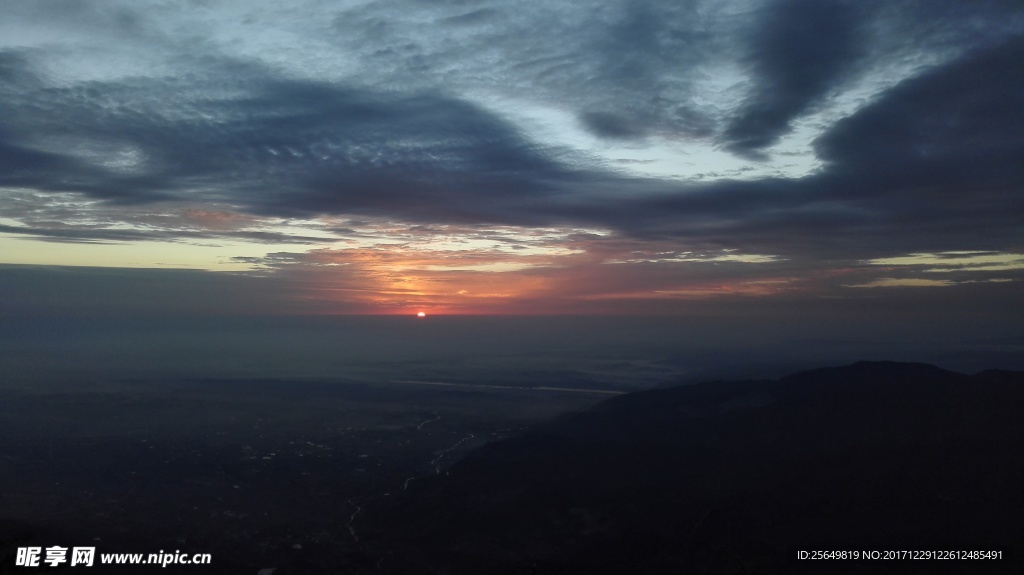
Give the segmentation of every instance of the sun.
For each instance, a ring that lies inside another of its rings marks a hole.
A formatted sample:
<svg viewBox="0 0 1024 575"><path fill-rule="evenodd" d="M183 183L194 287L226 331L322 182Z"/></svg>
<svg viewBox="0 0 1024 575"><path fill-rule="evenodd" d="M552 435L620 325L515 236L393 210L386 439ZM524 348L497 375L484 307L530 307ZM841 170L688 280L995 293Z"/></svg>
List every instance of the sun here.
<svg viewBox="0 0 1024 575"><path fill-rule="evenodd" d="M422 318L426 317L426 313L422 311L421 311L416 314L418 316L416 317Z"/></svg>

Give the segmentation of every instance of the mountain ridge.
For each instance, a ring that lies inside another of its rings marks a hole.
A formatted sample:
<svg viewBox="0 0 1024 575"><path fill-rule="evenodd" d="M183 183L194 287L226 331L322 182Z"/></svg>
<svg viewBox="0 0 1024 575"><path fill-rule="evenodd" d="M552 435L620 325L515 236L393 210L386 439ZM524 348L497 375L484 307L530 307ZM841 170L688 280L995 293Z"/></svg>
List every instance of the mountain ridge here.
<svg viewBox="0 0 1024 575"><path fill-rule="evenodd" d="M590 410L564 415L517 438L484 445L452 467L448 475L419 483L368 526L392 552L381 564L384 572L398 572L414 564L431 566L440 572L553 573L821 572L822 565L801 564L790 559L794 549L910 546L1003 548L1003 561L969 566L987 572L1008 572L1024 537L1019 521L1024 507L1019 487L1024 483L1024 426L1018 416L1024 404L1024 372L990 371L970 376L923 364L859 362L852 365L803 371L772 381L711 382L638 392L604 400ZM922 562L900 565L913 573L965 569L965 565ZM835 564L828 569L883 573L885 564Z"/></svg>

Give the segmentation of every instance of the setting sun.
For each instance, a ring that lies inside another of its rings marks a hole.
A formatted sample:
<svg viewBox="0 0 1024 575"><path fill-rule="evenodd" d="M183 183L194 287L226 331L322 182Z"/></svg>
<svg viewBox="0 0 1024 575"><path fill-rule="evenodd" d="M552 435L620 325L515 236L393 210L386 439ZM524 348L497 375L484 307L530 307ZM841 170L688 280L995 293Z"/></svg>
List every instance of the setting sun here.
<svg viewBox="0 0 1024 575"><path fill-rule="evenodd" d="M417 313L417 317L422 318L426 317L426 316L425 312L421 311Z"/></svg>

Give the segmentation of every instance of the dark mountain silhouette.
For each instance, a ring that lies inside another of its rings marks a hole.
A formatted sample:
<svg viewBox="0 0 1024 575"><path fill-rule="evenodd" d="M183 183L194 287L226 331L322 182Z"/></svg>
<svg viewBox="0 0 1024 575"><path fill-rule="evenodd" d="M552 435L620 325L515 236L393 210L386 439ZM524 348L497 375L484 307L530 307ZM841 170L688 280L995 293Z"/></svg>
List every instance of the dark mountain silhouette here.
<svg viewBox="0 0 1024 575"><path fill-rule="evenodd" d="M378 572L456 573L933 573L938 572L1019 573L1024 534L1024 373L990 370L971 377L922 364L863 362L849 366L805 371L774 381L715 382L635 393L610 399L587 411L564 416L523 436L483 446L437 478L418 482L367 516L364 545ZM1001 560L797 561L799 550L961 550L1002 551Z"/></svg>

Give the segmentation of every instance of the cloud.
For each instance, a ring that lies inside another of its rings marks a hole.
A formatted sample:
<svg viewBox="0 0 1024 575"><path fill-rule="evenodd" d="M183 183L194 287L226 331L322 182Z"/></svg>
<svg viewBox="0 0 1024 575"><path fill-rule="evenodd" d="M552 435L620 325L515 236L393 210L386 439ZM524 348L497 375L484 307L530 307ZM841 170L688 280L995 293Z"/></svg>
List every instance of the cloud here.
<svg viewBox="0 0 1024 575"><path fill-rule="evenodd" d="M1024 101L1024 80L1013 68L1024 56L1024 40L1016 39L966 53L960 58L902 82L830 128L814 144L825 164L820 171L803 178L763 178L753 181L721 180L704 184L678 185L674 192L649 181L651 191L610 209L622 227L635 232L667 234L684 241L810 260L824 258L858 260L917 252L969 250L1003 250L1019 243L1016 221L1024 210L1024 201L1018 191L1024 183L1024 113L1018 102Z"/></svg>
<svg viewBox="0 0 1024 575"><path fill-rule="evenodd" d="M1019 37L1023 23L1020 9L1007 2L988 2L981 6L940 0L926 3L910 2L774 0L753 11L756 16L745 23L747 34L742 58L750 90L742 104L729 119L721 136L726 148L741 156L764 161L781 138L792 133L799 123L806 130L810 120L819 124L836 118L836 112L821 114L830 108L858 109L857 100L869 99L891 86L894 78L915 76L932 67Z"/></svg>
<svg viewBox="0 0 1024 575"><path fill-rule="evenodd" d="M1024 152L1019 145L1024 116L1019 103L1024 95L1024 78L1012 70L1024 55L1024 37L1018 37L999 45L972 52L953 62L901 83L856 114L839 122L815 143L819 156L829 162L829 171L850 180L851 184L878 183L903 187L928 187L940 192L954 185L967 185L982 189L1024 176Z"/></svg>
<svg viewBox="0 0 1024 575"><path fill-rule="evenodd" d="M1021 208L1015 186L1021 181L1019 79L1010 72L1021 55L1020 42L1009 42L974 52L901 83L827 131L814 145L826 163L822 171L800 179L719 180L701 184L623 175L587 157L533 140L503 117L470 102L441 93L373 89L340 83L295 79L258 63L219 58L195 61L193 76L41 87L29 79L6 86L0 106L11 121L0 136L0 184L49 192L70 191L116 204L174 203L231 205L260 216L309 217L325 214L384 216L411 222L591 225L638 237L671 235L690 249L731 249L796 258L835 257L861 259L915 251L955 249L1000 249L1012 234L1012 221ZM10 58L22 78L35 78L30 57Z"/></svg>
<svg viewBox="0 0 1024 575"><path fill-rule="evenodd" d="M854 64L865 55L863 3L823 2L816 0L780 0L765 6L752 34L746 58L753 78L752 90L737 116L732 119L723 134L727 147L738 154L760 157L762 150L776 143L782 135L790 131L792 121L822 99L854 70Z"/></svg>
<svg viewBox="0 0 1024 575"><path fill-rule="evenodd" d="M500 220L511 199L545 194L569 172L503 121L465 101L428 93L408 95L284 78L255 66L220 61L206 71L205 79L144 79L115 83L92 83L82 87L14 90L1 105L6 116L15 119L0 139L0 185L80 192L94 198L122 203L165 201L222 201L239 203L261 214L390 213L413 218L459 214L477 218L489 212L491 219Z"/></svg>
<svg viewBox="0 0 1024 575"><path fill-rule="evenodd" d="M948 280L921 279L913 278L906 278L902 279L892 278L881 278L864 284L854 284L846 287L859 288L874 288L897 287L946 287L955 284Z"/></svg>
<svg viewBox="0 0 1024 575"><path fill-rule="evenodd" d="M487 234L507 247L498 256L480 250L459 270L451 262L459 250L435 245L416 271L454 294L500 293L455 285L457 279L514 267L523 279L513 293L599 299L609 294L685 294L744 284L753 293L780 286L861 285L901 275L863 263L887 258L968 250L1019 254L1024 170L1022 79L1024 12L1012 3L766 2L605 2L583 9L569 2L530 3L516 9L484 0L469 4L384 1L344 7L301 1L285 8L271 3L142 6L114 1L96 6L54 2L20 3L0 29L8 47L0 49L0 202L1 232L53 242L251 242L266 246L266 259L249 252L230 255L283 275L392 265L390 252L432 236L481 243ZM542 249L537 239L494 230L500 228L568 230L542 246L569 250L542 263L511 253ZM821 280L822 269L870 268L841 280ZM616 279L604 269L614 259L628 263L627 279ZM799 160L809 163L804 177L785 176ZM658 175L651 166L680 166Z"/></svg>
<svg viewBox="0 0 1024 575"><path fill-rule="evenodd" d="M0 233L30 236L45 241L75 243L100 243L154 241L173 242L195 240L233 239L266 244L321 244L328 239L322 236L308 236L253 230L223 231L210 233L190 230L144 230L120 229L105 227L82 226L68 227L42 227L12 226L0 224Z"/></svg>
<svg viewBox="0 0 1024 575"><path fill-rule="evenodd" d="M579 119L581 126L600 138L639 139L658 133L708 136L712 125L706 108L692 99L695 75L714 51L715 30L722 25L722 9L715 2L684 2L612 1L584 7L568 2L529 2L512 9L505 3L484 0L468 6L460 3L377 2L339 11L333 22L336 43L347 52L360 54L360 72L390 82L472 92L500 87L504 96L515 102L530 102L567 109Z"/></svg>
<svg viewBox="0 0 1024 575"><path fill-rule="evenodd" d="M906 256L874 259L866 262L873 265L890 266L927 266L932 269L925 270L939 272L979 270L984 271L995 268L1002 269L1024 269L1024 254L1010 253L960 251L936 254L924 253L910 254Z"/></svg>

